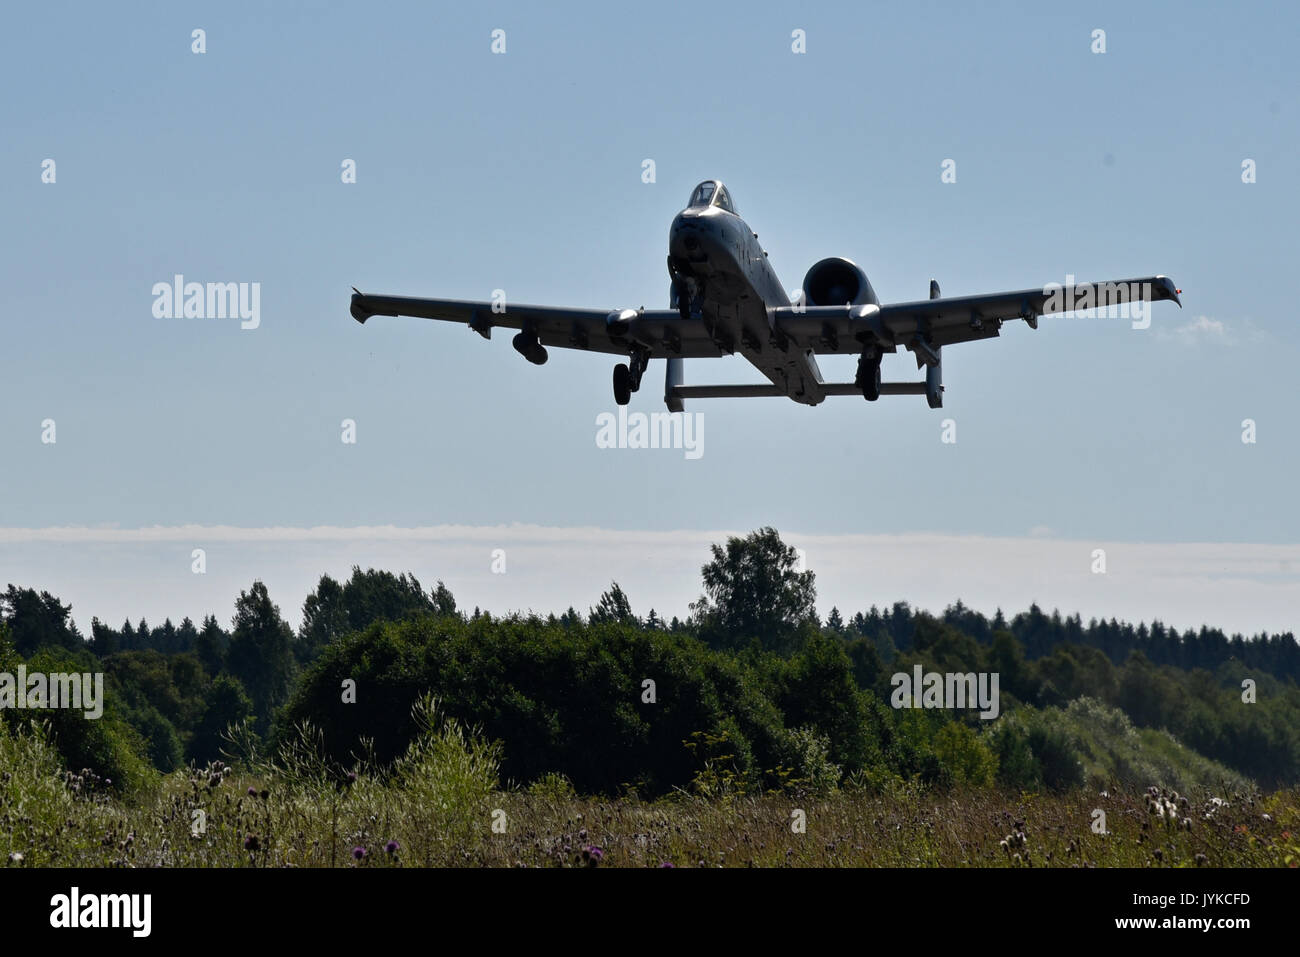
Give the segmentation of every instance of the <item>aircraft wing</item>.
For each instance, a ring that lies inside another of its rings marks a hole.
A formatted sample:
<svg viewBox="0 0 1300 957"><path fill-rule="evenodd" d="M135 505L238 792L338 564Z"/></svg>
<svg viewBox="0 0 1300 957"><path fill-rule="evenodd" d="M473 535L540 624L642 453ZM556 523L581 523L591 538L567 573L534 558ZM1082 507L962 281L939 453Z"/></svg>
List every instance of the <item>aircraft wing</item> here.
<svg viewBox="0 0 1300 957"><path fill-rule="evenodd" d="M1167 276L1049 287L998 293L879 305L783 307L773 310L773 328L819 354L858 354L870 341L890 352L899 344L911 349L920 337L923 346L936 347L998 336L1003 321L1023 319L1034 329L1040 316L1145 301L1173 300L1181 306L1179 291Z"/></svg>
<svg viewBox="0 0 1300 957"><path fill-rule="evenodd" d="M676 309L646 310L607 310L515 304L500 305L490 302L367 295L354 290L351 302L351 315L362 324L372 316L407 316L463 323L489 340L493 328L532 331L543 346L584 350L626 356L633 343L652 343L650 358L694 358L719 357L722 353L710 338L699 320L683 320Z"/></svg>

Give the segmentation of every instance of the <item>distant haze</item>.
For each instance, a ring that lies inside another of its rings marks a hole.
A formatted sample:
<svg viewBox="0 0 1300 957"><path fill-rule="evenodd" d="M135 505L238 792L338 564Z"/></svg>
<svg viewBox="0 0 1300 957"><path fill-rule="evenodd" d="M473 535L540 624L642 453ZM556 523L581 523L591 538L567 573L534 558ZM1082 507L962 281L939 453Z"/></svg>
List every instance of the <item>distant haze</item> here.
<svg viewBox="0 0 1300 957"><path fill-rule="evenodd" d="M464 610L562 612L571 605L585 614L614 579L622 585L639 617L654 608L660 617L684 616L701 591L700 567L710 558L709 545L749 531L626 531L517 525L504 526L252 528L210 527L0 529L0 581L48 590L73 606L74 619L87 635L92 614L113 627L145 617L151 625L214 613L227 624L238 592L260 577L288 620L297 625L303 600L324 572L345 579L352 565L414 573L426 590L442 578ZM1229 632L1300 631L1300 546L1224 544L1144 544L1067 540L1045 537L1000 538L919 533L899 535L812 535L783 531L784 541L802 550L815 575L821 616L837 605L843 616L902 600L936 613L957 600L990 615L1000 606L1008 618L1036 602L1045 610L1149 623L1154 617L1181 630L1206 624ZM193 549L203 548L207 573L193 574ZM493 552L503 551L505 574L492 573ZM1105 574L1093 573L1097 548L1105 552Z"/></svg>

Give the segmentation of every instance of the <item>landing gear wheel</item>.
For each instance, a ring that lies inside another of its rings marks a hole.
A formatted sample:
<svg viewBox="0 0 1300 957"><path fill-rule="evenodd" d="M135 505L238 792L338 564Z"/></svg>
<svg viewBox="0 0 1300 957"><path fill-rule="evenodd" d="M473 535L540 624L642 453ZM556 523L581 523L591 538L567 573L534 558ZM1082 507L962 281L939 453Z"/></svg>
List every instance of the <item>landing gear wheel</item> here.
<svg viewBox="0 0 1300 957"><path fill-rule="evenodd" d="M880 397L881 381L881 362L882 356L878 353L865 353L860 357L856 382L861 389L865 400L874 402Z"/></svg>
<svg viewBox="0 0 1300 957"><path fill-rule="evenodd" d="M614 367L613 374L613 388L616 405L625 406L629 404L632 390L631 385L631 373L628 365L621 363Z"/></svg>
<svg viewBox="0 0 1300 957"><path fill-rule="evenodd" d="M868 376L866 380L863 384L863 393L865 400L874 402L879 399L881 386L881 363L877 361L873 363L868 371Z"/></svg>

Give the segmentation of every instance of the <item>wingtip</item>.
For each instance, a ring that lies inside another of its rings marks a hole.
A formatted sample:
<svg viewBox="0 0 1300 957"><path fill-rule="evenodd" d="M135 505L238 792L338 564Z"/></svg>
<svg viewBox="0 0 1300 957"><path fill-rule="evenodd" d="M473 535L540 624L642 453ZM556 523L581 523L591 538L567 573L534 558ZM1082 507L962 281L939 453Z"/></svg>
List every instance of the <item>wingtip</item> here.
<svg viewBox="0 0 1300 957"><path fill-rule="evenodd" d="M354 293L351 299L350 312L353 318L360 323L364 324L373 313L364 307L364 296L356 287L352 287Z"/></svg>
<svg viewBox="0 0 1300 957"><path fill-rule="evenodd" d="M1167 294L1167 298L1175 302L1181 309L1182 305L1180 297L1181 289L1177 288L1174 283L1169 277L1161 275L1156 278L1161 283Z"/></svg>

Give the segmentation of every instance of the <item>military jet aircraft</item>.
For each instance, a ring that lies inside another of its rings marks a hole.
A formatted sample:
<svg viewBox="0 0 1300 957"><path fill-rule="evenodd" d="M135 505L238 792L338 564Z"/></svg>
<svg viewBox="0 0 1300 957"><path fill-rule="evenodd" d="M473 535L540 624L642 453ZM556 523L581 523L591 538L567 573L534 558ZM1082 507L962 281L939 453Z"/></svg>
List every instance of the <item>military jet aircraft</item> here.
<svg viewBox="0 0 1300 957"><path fill-rule="evenodd" d="M628 309L610 310L363 294L354 288L350 314L362 324L373 315L417 317L461 322L490 340L492 328L518 330L512 345L525 358L538 366L548 361L547 347L571 348L628 357L612 371L615 402L626 406L653 358L667 360L664 399L670 412L682 411L686 398L784 396L806 405L817 405L830 395L860 395L873 402L882 395L925 394L930 408L942 408L942 347L999 336L1004 321L1021 319L1036 330L1040 316L1143 301L1174 300L1181 308L1180 292L1166 276L1098 283L1075 284L941 299L938 282L930 281L929 299L882 305L863 270L846 258L825 258L811 267L795 300L790 300L752 230L738 214L727 188L718 180L705 180L693 190L688 205L674 218L668 235L669 310ZM715 358L739 352L769 380L769 384L689 385L684 382L683 361L688 358ZM916 382L881 382L881 358L901 347L913 353L926 378ZM851 384L823 381L816 355L858 355L857 375Z"/></svg>

